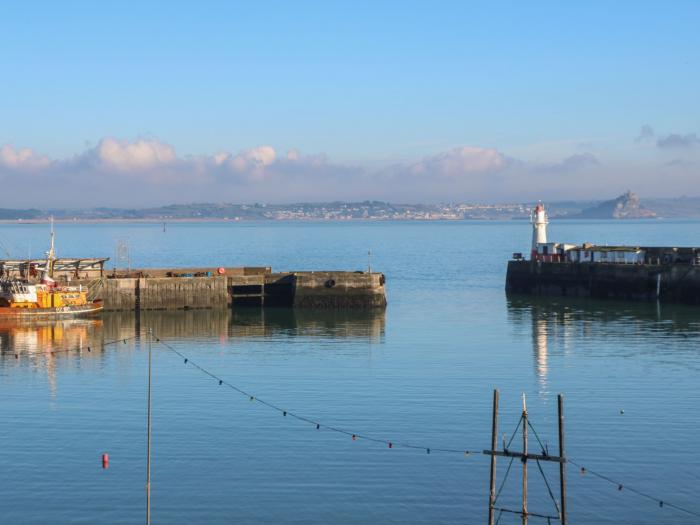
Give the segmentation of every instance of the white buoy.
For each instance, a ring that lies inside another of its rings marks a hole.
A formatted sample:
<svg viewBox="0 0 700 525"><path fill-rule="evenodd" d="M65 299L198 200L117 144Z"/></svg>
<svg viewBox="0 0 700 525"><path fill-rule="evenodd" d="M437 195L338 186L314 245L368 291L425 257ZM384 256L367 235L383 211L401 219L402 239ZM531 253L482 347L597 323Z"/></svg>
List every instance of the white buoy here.
<svg viewBox="0 0 700 525"><path fill-rule="evenodd" d="M531 214L531 222L533 226L532 247L532 258L535 259L536 257L538 245L547 243L547 235L546 230L548 222L548 218L542 202L539 202Z"/></svg>

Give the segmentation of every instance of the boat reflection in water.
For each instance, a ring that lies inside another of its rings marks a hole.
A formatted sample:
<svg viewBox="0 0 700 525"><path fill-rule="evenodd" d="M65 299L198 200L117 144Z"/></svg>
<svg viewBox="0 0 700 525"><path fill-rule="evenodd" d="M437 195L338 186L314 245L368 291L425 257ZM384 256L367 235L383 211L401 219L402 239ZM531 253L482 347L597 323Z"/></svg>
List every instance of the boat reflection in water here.
<svg viewBox="0 0 700 525"><path fill-rule="evenodd" d="M582 298L515 296L509 296L507 304L509 321L520 335L526 336L528 331L531 339L535 374L543 390L546 389L548 376L551 372L553 357L581 353L604 357L630 357L665 352L697 352L697 344L700 339L700 318L697 307L680 305L594 300ZM663 339L664 344L658 345L648 343L656 339Z"/></svg>
<svg viewBox="0 0 700 525"><path fill-rule="evenodd" d="M98 356L106 350L102 345L109 342L126 340L130 343L138 333L144 337L150 327L155 335L165 340L185 341L190 340L223 342L234 339L298 336L310 338L343 339L359 339L374 343L381 342L384 336L385 319L383 310L351 311L300 310L280 308L240 308L235 310L144 311L139 314L132 312L104 312L97 319L84 319L6 322L0 325L0 356L6 360L24 358L63 359L79 356L83 357Z"/></svg>
<svg viewBox="0 0 700 525"><path fill-rule="evenodd" d="M96 346L96 342L102 340L103 326L101 319L75 319L32 320L26 319L5 320L0 323L0 357L5 361L21 364L29 362L32 366L46 370L50 391L55 395L56 379L56 360L67 355L92 354L91 346L95 348L95 355L99 354L100 348Z"/></svg>
<svg viewBox="0 0 700 525"><path fill-rule="evenodd" d="M26 320L15 319L0 322L0 353L5 357L9 356L15 358L37 355L47 355L70 348L74 349L79 352L98 340L103 330L102 320L98 319Z"/></svg>

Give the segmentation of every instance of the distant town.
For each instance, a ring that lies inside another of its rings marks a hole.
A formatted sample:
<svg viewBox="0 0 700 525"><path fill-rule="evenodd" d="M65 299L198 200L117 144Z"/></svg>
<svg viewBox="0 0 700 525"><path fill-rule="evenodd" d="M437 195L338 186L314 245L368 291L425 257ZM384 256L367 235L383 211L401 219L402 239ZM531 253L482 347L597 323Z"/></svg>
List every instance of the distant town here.
<svg viewBox="0 0 700 525"><path fill-rule="evenodd" d="M248 221L252 220L307 221L396 220L419 221L444 220L524 220L529 218L534 202L490 204L485 203L397 204L379 201L356 202L302 203L294 204L240 204L220 203L176 204L158 207L133 209L121 208L96 208L77 210L53 209L0 209L0 221L29 222L47 220L50 216L60 221L111 221L115 220L152 221L195 221L199 220ZM700 218L700 197L684 197L672 199L641 199L634 193L628 192L614 199L597 201L555 201L546 203L550 217L573 219L642 219L665 218Z"/></svg>

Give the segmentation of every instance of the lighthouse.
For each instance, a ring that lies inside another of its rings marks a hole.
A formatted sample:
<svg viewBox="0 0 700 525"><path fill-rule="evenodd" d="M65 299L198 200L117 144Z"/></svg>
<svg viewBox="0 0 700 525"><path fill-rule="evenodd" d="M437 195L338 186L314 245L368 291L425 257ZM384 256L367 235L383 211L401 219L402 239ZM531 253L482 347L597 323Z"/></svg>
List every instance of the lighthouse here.
<svg viewBox="0 0 700 525"><path fill-rule="evenodd" d="M538 244L542 244L547 243L547 236L546 231L548 220L543 204L539 202L531 214L531 222L533 226L532 245L531 251L533 260L537 258Z"/></svg>

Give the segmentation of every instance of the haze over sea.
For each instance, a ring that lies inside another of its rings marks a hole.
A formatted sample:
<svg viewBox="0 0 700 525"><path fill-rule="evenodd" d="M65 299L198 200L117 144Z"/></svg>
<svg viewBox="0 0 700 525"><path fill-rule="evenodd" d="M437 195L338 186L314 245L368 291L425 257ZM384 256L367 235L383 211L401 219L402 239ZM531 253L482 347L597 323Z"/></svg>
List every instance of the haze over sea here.
<svg viewBox="0 0 700 525"><path fill-rule="evenodd" d="M505 297L505 265L512 252L527 252L531 228L524 222L455 222L177 223L163 231L161 224L60 224L57 229L58 256L113 256L118 241L129 243L132 267L271 265L276 270L367 269L370 248L372 269L386 273L389 304L385 312L321 312L255 308L230 311L146 312L138 322L194 361L255 396L321 423L374 437L429 447L474 450L470 456L383 445L324 430L279 414L221 385L160 345L154 345L152 509L154 523L419 524L485 523L489 486L487 458L478 452L489 446L492 389L501 391L501 433L509 436L517 423L524 391L531 420L540 438L556 451L556 394L565 395L567 452L571 459L624 484L624 491L568 465L570 522L578 524L691 524L698 518L631 494L628 486L698 512L700 453L695 445L700 431L700 320L698 308L661 304ZM72 321L36 326L0 326L0 462L2 466L1 523L134 523L144 519L147 354L145 342L136 340L100 348L100 343L133 336L137 324L133 314L107 312L95 321ZM553 241L646 245L700 245L700 221L552 221L548 233ZM0 238L15 257L41 254L48 240L46 224L2 225ZM530 468L530 511L555 514L535 465ZM498 503L514 509L519 507L520 465L516 461ZM552 465L542 466L554 487L558 476ZM110 469L101 469L100 455L109 452ZM508 462L499 459L498 476L502 481ZM519 523L519 516L504 515L501 523Z"/></svg>

